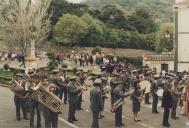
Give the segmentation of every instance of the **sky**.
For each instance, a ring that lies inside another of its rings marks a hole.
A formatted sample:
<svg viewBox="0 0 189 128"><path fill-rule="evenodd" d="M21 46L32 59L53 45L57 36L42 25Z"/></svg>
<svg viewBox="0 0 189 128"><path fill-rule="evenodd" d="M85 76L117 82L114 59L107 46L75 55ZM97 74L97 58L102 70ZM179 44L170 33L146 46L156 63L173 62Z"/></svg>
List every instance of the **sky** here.
<svg viewBox="0 0 189 128"><path fill-rule="evenodd" d="M75 3L79 3L84 0L66 0L69 2Z"/></svg>

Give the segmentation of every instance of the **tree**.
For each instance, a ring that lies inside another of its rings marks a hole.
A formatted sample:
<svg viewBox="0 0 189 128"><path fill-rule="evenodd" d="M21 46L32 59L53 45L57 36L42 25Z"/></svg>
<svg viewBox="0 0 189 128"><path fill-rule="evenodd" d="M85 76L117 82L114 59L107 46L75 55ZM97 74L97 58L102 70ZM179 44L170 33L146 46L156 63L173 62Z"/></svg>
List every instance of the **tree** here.
<svg viewBox="0 0 189 128"><path fill-rule="evenodd" d="M108 5L104 6L101 10L101 13L99 18L108 26L112 28L125 28L125 25L126 17L128 14L121 6L117 5Z"/></svg>
<svg viewBox="0 0 189 128"><path fill-rule="evenodd" d="M173 45L174 39L173 35L174 31L174 25L175 24L171 23L167 22L169 23L165 23L161 25L160 30L157 35L157 39L156 50L158 52L166 51L170 51L173 50Z"/></svg>
<svg viewBox="0 0 189 128"><path fill-rule="evenodd" d="M40 1L28 0L0 0L0 15L1 19L0 21L0 25L6 33L7 37L6 36L6 40L12 47L19 46L23 48L23 49L27 49L29 48L31 44L30 44L32 39L36 41L35 42L39 43L43 41L47 36L51 26L50 23L50 16L52 15L48 15L47 11L49 6L51 2L51 0L43 0L39 2Z"/></svg>
<svg viewBox="0 0 189 128"><path fill-rule="evenodd" d="M140 33L148 33L155 32L157 27L156 26L155 21L152 16L151 16L149 12L150 12L148 8L146 7L142 7L144 6L137 8L134 13L130 16L128 18L128 23L131 29L136 30Z"/></svg>
<svg viewBox="0 0 189 128"><path fill-rule="evenodd" d="M88 26L86 22L82 19L75 15L67 14L66 14L62 16L56 24L53 29L53 36L56 41L57 42L62 44L65 45L71 46L76 45L80 45L81 41L82 38L86 35L88 30Z"/></svg>
<svg viewBox="0 0 189 128"><path fill-rule="evenodd" d="M86 14L81 17L88 25L88 32L84 38L82 40L82 46L95 46L99 45L104 42L105 42L105 40L104 36L106 32L106 27L103 22L99 20L94 18L88 14Z"/></svg>

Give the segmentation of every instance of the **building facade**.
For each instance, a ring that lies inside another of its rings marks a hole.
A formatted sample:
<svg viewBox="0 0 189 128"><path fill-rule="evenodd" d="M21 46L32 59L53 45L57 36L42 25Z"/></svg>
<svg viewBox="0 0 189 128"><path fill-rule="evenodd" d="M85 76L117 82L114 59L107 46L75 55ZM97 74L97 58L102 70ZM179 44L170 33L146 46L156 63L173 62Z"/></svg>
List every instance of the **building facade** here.
<svg viewBox="0 0 189 128"><path fill-rule="evenodd" d="M156 68L158 72L161 72L163 70L167 71L171 70L175 70L179 72L185 71L189 71L189 0L176 0L174 7L175 11L175 34L174 53L170 53L154 54L150 54L144 55L143 60L143 65L147 65L151 68Z"/></svg>

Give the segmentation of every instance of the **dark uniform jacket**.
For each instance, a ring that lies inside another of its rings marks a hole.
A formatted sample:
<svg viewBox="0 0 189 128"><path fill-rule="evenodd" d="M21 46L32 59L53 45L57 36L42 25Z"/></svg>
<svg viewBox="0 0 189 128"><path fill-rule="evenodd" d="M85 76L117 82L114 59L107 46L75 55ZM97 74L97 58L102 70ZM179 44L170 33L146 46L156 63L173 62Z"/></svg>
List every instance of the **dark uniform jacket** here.
<svg viewBox="0 0 189 128"><path fill-rule="evenodd" d="M90 98L91 106L91 110L94 112L98 112L102 111L103 106L102 103L102 96L101 91L99 87L94 87L90 92Z"/></svg>
<svg viewBox="0 0 189 128"><path fill-rule="evenodd" d="M151 86L150 91L151 89L152 96L156 95L156 94L158 90L158 88L157 83L153 82L151 82Z"/></svg>
<svg viewBox="0 0 189 128"><path fill-rule="evenodd" d="M68 85L67 89L68 91L68 101L71 102L76 102L78 97L79 92L80 91L76 89L78 88L72 85Z"/></svg>
<svg viewBox="0 0 189 128"><path fill-rule="evenodd" d="M121 98L124 98L124 93L123 92L118 90L118 89L115 88L114 91L113 95L114 93L114 103Z"/></svg>
<svg viewBox="0 0 189 128"><path fill-rule="evenodd" d="M162 106L162 107L167 108L172 108L172 101L173 103L172 98L171 92L166 89L165 89L163 93Z"/></svg>

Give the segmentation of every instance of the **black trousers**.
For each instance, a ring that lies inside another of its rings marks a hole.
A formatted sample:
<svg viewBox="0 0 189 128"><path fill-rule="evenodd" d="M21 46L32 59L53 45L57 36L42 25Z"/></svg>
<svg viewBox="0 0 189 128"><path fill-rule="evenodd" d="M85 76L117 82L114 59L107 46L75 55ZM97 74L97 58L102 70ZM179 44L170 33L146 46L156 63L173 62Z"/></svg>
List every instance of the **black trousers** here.
<svg viewBox="0 0 189 128"><path fill-rule="evenodd" d="M77 104L77 108L78 110L82 108L81 106L82 102L82 94L78 97Z"/></svg>
<svg viewBox="0 0 189 128"><path fill-rule="evenodd" d="M163 120L162 124L165 125L169 124L169 121L168 123L170 109L168 108L164 108Z"/></svg>
<svg viewBox="0 0 189 128"><path fill-rule="evenodd" d="M112 92L111 94L111 106L113 106L114 102L114 96Z"/></svg>
<svg viewBox="0 0 189 128"><path fill-rule="evenodd" d="M149 100L149 96L150 98L149 93L146 93L145 96L145 102L146 104L150 103Z"/></svg>
<svg viewBox="0 0 189 128"><path fill-rule="evenodd" d="M38 107L39 107L39 103L33 100L31 100L29 101L30 105L30 128L33 128L34 126L34 120L35 110L37 114L37 128L40 128L41 126L41 115L40 111Z"/></svg>
<svg viewBox="0 0 189 128"><path fill-rule="evenodd" d="M121 106L117 108L115 112L115 127L121 127L122 121L122 106Z"/></svg>
<svg viewBox="0 0 189 128"><path fill-rule="evenodd" d="M23 116L25 119L27 116L27 114L25 101L21 100L14 100L16 109L16 117L17 119L21 118L20 110L22 110Z"/></svg>
<svg viewBox="0 0 189 128"><path fill-rule="evenodd" d="M58 128L58 113L53 112L47 108L45 108L44 112L45 124L45 128Z"/></svg>
<svg viewBox="0 0 189 128"><path fill-rule="evenodd" d="M176 117L176 110L178 101L174 101L173 99L172 109L171 112L171 116L172 118Z"/></svg>
<svg viewBox="0 0 189 128"><path fill-rule="evenodd" d="M73 121L75 118L75 114L77 102L69 102L69 106L68 117L68 121Z"/></svg>
<svg viewBox="0 0 189 128"><path fill-rule="evenodd" d="M60 98L61 100L64 93L64 103L67 103L67 93L68 95L67 91L67 87L65 86L64 86L60 87L59 99Z"/></svg>
<svg viewBox="0 0 189 128"><path fill-rule="evenodd" d="M93 116L92 124L91 128L99 128L99 121L98 123L99 117L99 112L92 112Z"/></svg>
<svg viewBox="0 0 189 128"><path fill-rule="evenodd" d="M152 112L157 112L157 107L158 101L158 97L155 93L153 96L152 107Z"/></svg>

